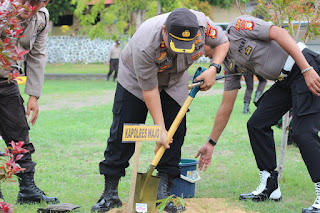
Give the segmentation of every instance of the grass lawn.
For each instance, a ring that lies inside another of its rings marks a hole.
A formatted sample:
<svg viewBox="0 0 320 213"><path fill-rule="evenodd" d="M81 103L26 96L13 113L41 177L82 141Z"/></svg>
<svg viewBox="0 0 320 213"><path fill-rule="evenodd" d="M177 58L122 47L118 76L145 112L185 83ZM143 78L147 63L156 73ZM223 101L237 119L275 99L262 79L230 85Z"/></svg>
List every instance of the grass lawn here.
<svg viewBox="0 0 320 213"><path fill-rule="evenodd" d="M105 104L78 108L48 109L41 111L36 125L30 129L30 137L35 146L36 151L33 157L37 163L35 179L38 186L50 196L57 196L62 203L70 203L82 206L77 212L88 213L101 195L104 185L103 177L99 175L98 164L102 160L112 120L112 101ZM214 151L213 161L207 172L200 172L202 180L196 183L196 197L217 198L225 198L227 206L239 207L247 211L266 213L276 212L282 213L301 212L301 207L307 207L312 204L315 198L314 188L301 157L298 149L292 146L287 149L284 173L280 183L283 195L283 200L277 203L273 202L257 203L249 202L241 202L237 199L240 193L253 191L259 185L259 175L248 138L246 123L250 116L242 114L244 89L241 89L237 98L234 111L227 126ZM187 119L187 133L182 151L182 157L193 159L197 149L205 142L211 130L214 118L221 101L222 95L202 96L198 95L192 103ZM112 92L115 88L116 84L112 82L100 81L59 81L51 80L44 83L43 95L40 99L40 105L45 105L47 102L64 99L66 107L70 97L82 97L84 104L90 96L101 95ZM154 142L144 143L140 159L140 171L145 172L153 157ZM5 198L8 203L15 204L18 190L18 184L5 182L1 186ZM122 200L126 202L129 195L131 167L127 168L127 176L121 179L119 193ZM15 213L34 213L38 207L46 207L46 203L38 205L15 205ZM281 138L281 131L275 127L274 131L277 148L279 149ZM212 89L222 89L224 85L217 83ZM148 117L147 123L152 125L152 120ZM97 65L97 70L102 70L102 65ZM48 66L48 69L54 70L53 67ZM250 106L252 112L255 106ZM69 69L78 70L71 67Z"/></svg>
<svg viewBox="0 0 320 213"><path fill-rule="evenodd" d="M109 70L109 66L108 66L104 64L48 64L47 63L45 72L48 73L54 73L59 74L63 73L74 74L107 74ZM189 74L194 74L195 71L200 65L206 68L210 65L207 63L196 63L191 66L189 70Z"/></svg>

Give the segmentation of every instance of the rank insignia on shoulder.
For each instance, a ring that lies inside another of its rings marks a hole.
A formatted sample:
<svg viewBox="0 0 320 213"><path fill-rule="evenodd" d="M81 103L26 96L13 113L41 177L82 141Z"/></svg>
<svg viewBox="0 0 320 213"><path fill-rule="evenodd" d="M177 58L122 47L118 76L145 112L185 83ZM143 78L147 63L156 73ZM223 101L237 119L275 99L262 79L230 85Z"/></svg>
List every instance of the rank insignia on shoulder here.
<svg viewBox="0 0 320 213"><path fill-rule="evenodd" d="M194 61L199 59L202 55L202 52L198 52L200 53L195 54L192 58Z"/></svg>
<svg viewBox="0 0 320 213"><path fill-rule="evenodd" d="M162 40L160 44L160 48L166 48L165 42Z"/></svg>
<svg viewBox="0 0 320 213"><path fill-rule="evenodd" d="M217 30L210 25L211 24L207 23L207 29L205 35L212 38L213 39L215 39L217 36Z"/></svg>
<svg viewBox="0 0 320 213"><path fill-rule="evenodd" d="M202 41L201 39L199 40L195 40L195 43L196 45Z"/></svg>
<svg viewBox="0 0 320 213"><path fill-rule="evenodd" d="M252 21L243 20L239 18L236 23L236 30L238 31L243 30L247 30L252 31L254 29L255 25L256 24Z"/></svg>
<svg viewBox="0 0 320 213"><path fill-rule="evenodd" d="M250 46L249 46L245 48L245 55L249 56L250 55L252 51L252 47Z"/></svg>
<svg viewBox="0 0 320 213"><path fill-rule="evenodd" d="M40 33L44 28L44 24L42 23L38 26L37 31L37 33Z"/></svg>

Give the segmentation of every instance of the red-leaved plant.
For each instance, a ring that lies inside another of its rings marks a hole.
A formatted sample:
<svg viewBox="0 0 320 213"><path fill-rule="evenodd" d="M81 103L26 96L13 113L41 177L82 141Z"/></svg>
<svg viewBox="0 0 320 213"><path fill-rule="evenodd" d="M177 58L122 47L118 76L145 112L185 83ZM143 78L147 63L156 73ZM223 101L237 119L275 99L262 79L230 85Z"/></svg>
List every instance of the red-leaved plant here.
<svg viewBox="0 0 320 213"><path fill-rule="evenodd" d="M20 168L16 163L16 161L17 161L23 157L23 154L28 152L28 150L24 149L23 146L25 143L20 141L16 144L13 140L10 147L5 149L4 157L0 157L0 183L6 181L13 181L12 178L13 175L19 172L21 172L25 170L24 168ZM0 212L3 213L11 213L12 211L12 205L9 205L0 199Z"/></svg>
<svg viewBox="0 0 320 213"><path fill-rule="evenodd" d="M9 75L9 80L15 78L19 76L17 62L24 60L24 57L29 51L26 50L20 51L17 45L17 39L25 36L21 35L23 29L21 25L21 20L17 18L19 14L22 10L26 10L31 12L33 8L28 5L21 5L18 0L0 0L0 37L1 35L0 44L0 73L4 70L11 70L11 73Z"/></svg>
<svg viewBox="0 0 320 213"><path fill-rule="evenodd" d="M24 56L29 52L25 50L21 52L17 45L17 40L22 37L21 32L22 34L23 29L21 25L21 21L18 17L19 13L23 10L27 10L31 12L33 8L27 5L21 5L18 0L0 0L0 72L10 70L9 79L13 79L19 76L19 72L18 71L19 67L17 66L18 62L24 60ZM0 159L0 183L5 181L12 180L13 175L24 170L18 166L15 162L23 157L22 153L29 152L23 148L24 143L22 142L14 143L16 142L11 142L11 148L5 150L5 156ZM0 199L0 213L8 213L12 212L12 205L9 205Z"/></svg>

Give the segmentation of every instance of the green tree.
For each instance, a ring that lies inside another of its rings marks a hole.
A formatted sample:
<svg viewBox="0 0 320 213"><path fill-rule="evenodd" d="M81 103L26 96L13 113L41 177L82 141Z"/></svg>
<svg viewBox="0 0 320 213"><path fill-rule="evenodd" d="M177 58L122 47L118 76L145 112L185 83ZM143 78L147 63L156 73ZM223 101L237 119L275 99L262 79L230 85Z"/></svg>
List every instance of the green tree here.
<svg viewBox="0 0 320 213"><path fill-rule="evenodd" d="M319 0L275 0L271 1L263 0L258 0L257 2L258 4L253 13L257 14L261 14L265 15L266 19L272 21L279 26L284 26L289 32L296 41L300 39L306 43L310 40L320 35L320 31ZM306 30L301 28L303 23L307 23L306 26Z"/></svg>
<svg viewBox="0 0 320 213"><path fill-rule="evenodd" d="M87 29L88 34L90 38L98 37L103 38L107 37L107 30L110 34L110 30L115 31L115 35L120 34L126 32L131 35L135 30L145 19L146 14L152 4L153 0L114 0L114 4L108 7L106 7L103 0L98 0L97 3L90 7L87 3L91 0L72 0L72 4L76 5L75 14L80 20L81 25ZM97 17L100 17L100 21L96 23Z"/></svg>
<svg viewBox="0 0 320 213"><path fill-rule="evenodd" d="M50 16L50 20L56 23L59 21L59 17L63 15L68 11L72 12L75 8L71 3L71 0L52 0L48 3L47 8L49 10Z"/></svg>
<svg viewBox="0 0 320 213"><path fill-rule="evenodd" d="M184 7L203 11L206 15L210 16L211 10L211 5L207 2L196 0L114 0L114 4L106 7L103 0L98 0L92 7L87 4L93 0L72 0L72 4L76 6L74 13L80 20L81 25L85 28L85 31L90 38L100 37L101 38L105 38L113 32L112 36L116 39L120 35L124 33L131 35L133 34L143 21L156 15L168 12L180 7ZM96 23L98 16L100 21Z"/></svg>

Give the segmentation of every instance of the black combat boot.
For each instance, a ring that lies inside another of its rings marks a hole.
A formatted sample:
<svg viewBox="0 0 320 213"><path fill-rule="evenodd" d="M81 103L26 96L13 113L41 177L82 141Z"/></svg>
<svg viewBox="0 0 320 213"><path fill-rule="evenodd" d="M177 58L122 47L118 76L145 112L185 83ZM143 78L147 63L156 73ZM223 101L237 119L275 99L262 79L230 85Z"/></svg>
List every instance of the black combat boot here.
<svg viewBox="0 0 320 213"><path fill-rule="evenodd" d="M247 194L241 194L239 198L241 200L252 199L250 200L258 202L268 200L270 199L276 201L280 201L281 199L281 193L280 188L278 184L278 172L276 171L266 172L268 171L260 171L260 178L261 182L260 184L255 191L252 192Z"/></svg>
<svg viewBox="0 0 320 213"><path fill-rule="evenodd" d="M261 91L256 91L255 94L254 101L252 101L256 104L260 98L262 93Z"/></svg>
<svg viewBox="0 0 320 213"><path fill-rule="evenodd" d="M250 113L249 107L250 103L251 102L244 102L244 105L243 114L247 114Z"/></svg>
<svg viewBox="0 0 320 213"><path fill-rule="evenodd" d="M42 202L51 203L58 203L60 202L57 197L47 197L45 193L37 187L35 183L34 182L34 173L32 172L27 173L16 174L19 178L19 184L20 190L18 194L18 196L17 203L21 204L38 203Z"/></svg>
<svg viewBox="0 0 320 213"><path fill-rule="evenodd" d="M118 195L118 185L120 178L121 177L113 177L105 176L105 187L104 191L101 196L97 203L92 207L91 211L94 212L96 211L101 212L106 212L113 208L117 208L122 206L122 202L119 198Z"/></svg>
<svg viewBox="0 0 320 213"><path fill-rule="evenodd" d="M160 181L157 196L157 200L165 199L171 195L170 191L171 187L173 184L173 178L165 173L159 172L158 175L160 177ZM174 206L173 202L169 202L164 209L165 211L170 213L174 213L178 212L178 210L182 209L182 211L186 210L185 207L180 206L178 207Z"/></svg>
<svg viewBox="0 0 320 213"><path fill-rule="evenodd" d="M313 205L308 208L304 208L302 211L302 213L320 213L320 182L316 182L318 183L315 183L315 189L317 197L316 200L315 200Z"/></svg>

